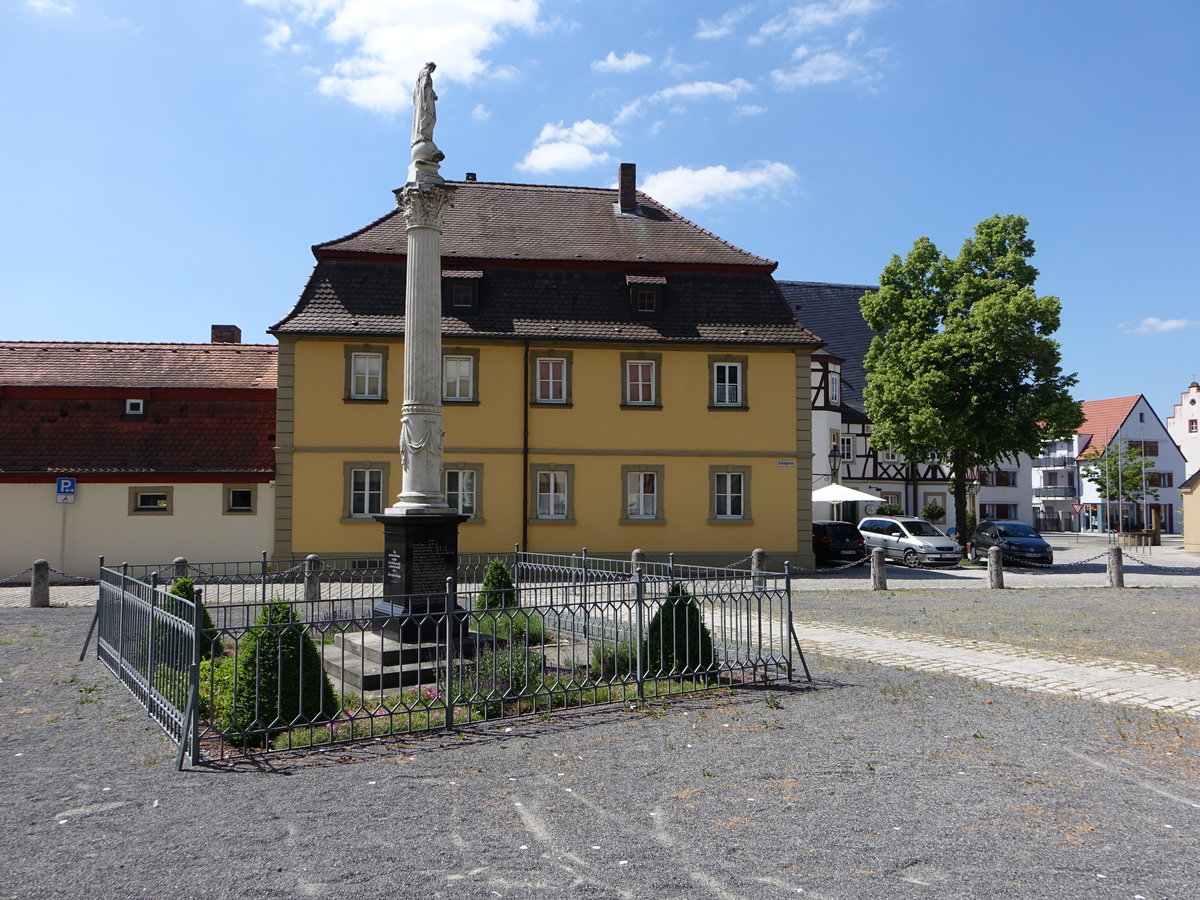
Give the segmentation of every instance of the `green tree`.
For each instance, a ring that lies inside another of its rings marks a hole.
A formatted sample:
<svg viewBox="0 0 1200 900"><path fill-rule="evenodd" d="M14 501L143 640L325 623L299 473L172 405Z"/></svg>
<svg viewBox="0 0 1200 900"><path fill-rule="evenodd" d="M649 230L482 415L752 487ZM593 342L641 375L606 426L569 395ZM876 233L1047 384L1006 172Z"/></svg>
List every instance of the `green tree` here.
<svg viewBox="0 0 1200 900"><path fill-rule="evenodd" d="M1157 490L1144 484L1144 473L1154 468L1154 459L1146 458L1137 446L1129 443L1119 444L1115 441L1102 452L1090 451L1083 455L1082 476L1096 486L1102 500L1113 503L1139 503L1144 499L1159 499Z"/></svg>
<svg viewBox="0 0 1200 900"><path fill-rule="evenodd" d="M1038 272L1028 262L1035 252L1024 217L999 215L980 222L955 259L947 257L926 237L919 238L906 258L893 257L881 274L879 291L865 294L860 302L864 319L877 334L866 357L866 410L873 423L872 447L893 447L911 461L938 459L950 467L957 525L961 532L966 510L966 477L973 468L994 465L1019 453L1037 456L1043 443L1072 434L1083 422L1082 408L1069 392L1077 377L1061 373L1059 344L1051 337L1059 326L1061 303L1056 296L1038 296L1032 287Z"/></svg>

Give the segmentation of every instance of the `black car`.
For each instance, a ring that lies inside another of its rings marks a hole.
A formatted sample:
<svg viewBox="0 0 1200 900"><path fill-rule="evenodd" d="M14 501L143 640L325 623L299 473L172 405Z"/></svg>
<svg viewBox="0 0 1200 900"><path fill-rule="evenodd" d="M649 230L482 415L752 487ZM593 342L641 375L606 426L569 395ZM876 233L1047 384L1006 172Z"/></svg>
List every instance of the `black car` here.
<svg viewBox="0 0 1200 900"><path fill-rule="evenodd" d="M988 520L978 524L971 541L971 558L976 560L985 559L991 547L1000 546L1003 562L1012 564L1033 563L1048 565L1053 564L1053 549L1034 528L1022 522L1006 520Z"/></svg>
<svg viewBox="0 0 1200 900"><path fill-rule="evenodd" d="M817 564L830 564L850 562L863 558L866 554L864 538L855 525L849 522L833 521L813 521L813 548Z"/></svg>

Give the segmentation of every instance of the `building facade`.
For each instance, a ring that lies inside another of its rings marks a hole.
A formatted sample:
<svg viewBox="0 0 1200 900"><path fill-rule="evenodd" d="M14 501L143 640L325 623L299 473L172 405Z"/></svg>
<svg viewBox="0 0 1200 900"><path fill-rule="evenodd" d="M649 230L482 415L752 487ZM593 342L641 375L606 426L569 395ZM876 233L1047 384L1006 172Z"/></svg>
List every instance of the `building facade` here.
<svg viewBox="0 0 1200 900"><path fill-rule="evenodd" d="M252 559L272 547L274 516L274 426L276 347L240 344L237 328L217 326L212 344L163 344L16 342L0 344L0 434L0 578L25 570L37 559L46 559L59 571L95 578L100 555L108 562L168 562L181 555L195 561Z"/></svg>
<svg viewBox="0 0 1200 900"><path fill-rule="evenodd" d="M1185 459L1186 476L1189 477L1200 470L1200 383L1193 381L1182 395L1179 403L1175 405L1173 413L1166 421L1166 428L1170 437L1180 449Z"/></svg>
<svg viewBox="0 0 1200 900"><path fill-rule="evenodd" d="M776 264L738 249L636 191L632 167L626 166L618 190L456 181L442 236L443 487L450 505L469 517L458 532L461 552L536 551L626 555L633 550L727 563L762 547L779 560L811 563L811 416L807 378L816 336L797 323L771 276ZM356 233L315 247L316 267L294 309L270 330L280 341L278 487L275 557L379 555L383 531L374 518L399 492L406 236L399 208Z"/></svg>

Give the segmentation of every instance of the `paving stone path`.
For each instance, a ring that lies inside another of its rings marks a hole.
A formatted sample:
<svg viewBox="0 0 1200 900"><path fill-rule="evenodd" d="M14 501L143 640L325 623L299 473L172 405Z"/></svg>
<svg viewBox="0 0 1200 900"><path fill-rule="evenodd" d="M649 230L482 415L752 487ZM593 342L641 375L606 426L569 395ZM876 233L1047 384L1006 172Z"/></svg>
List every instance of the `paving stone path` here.
<svg viewBox="0 0 1200 900"><path fill-rule="evenodd" d="M981 641L943 638L816 622L798 622L796 628L802 647L808 652L869 661L878 664L953 675L1035 691L1078 696L1107 703L1130 705L1200 717L1200 675L1179 669L1107 659L1089 659L1037 652L1004 644Z"/></svg>

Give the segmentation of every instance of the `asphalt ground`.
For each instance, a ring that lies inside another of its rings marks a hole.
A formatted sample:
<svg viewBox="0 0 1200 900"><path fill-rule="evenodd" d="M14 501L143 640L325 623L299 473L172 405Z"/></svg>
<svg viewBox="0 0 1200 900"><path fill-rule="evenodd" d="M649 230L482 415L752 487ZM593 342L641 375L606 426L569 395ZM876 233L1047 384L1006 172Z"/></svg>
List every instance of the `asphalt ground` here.
<svg viewBox="0 0 1200 900"><path fill-rule="evenodd" d="M749 689L638 709L609 708L403 742L384 741L318 754L280 754L258 766L174 771L174 747L93 655L77 661L91 609L0 609L0 897L160 896L197 897L438 897L829 898L1060 897L1189 898L1200 893L1200 724L1192 718L810 653L816 688ZM914 604L946 598L926 624L929 633L983 628L1007 604L1053 611L1061 591L1050 588L977 593L970 603L937 589L865 593L843 611L857 622L921 615ZM1171 626L1160 628L1155 616L1119 614L1129 592L1095 591L1094 608L1080 608L1092 640L1116 660L1156 646L1177 631L1170 659L1196 634L1195 588L1136 590L1137 597L1174 592ZM829 594L820 617L829 618L839 599ZM1058 640L1046 629L1028 639ZM1058 635L1074 633L1065 617Z"/></svg>

